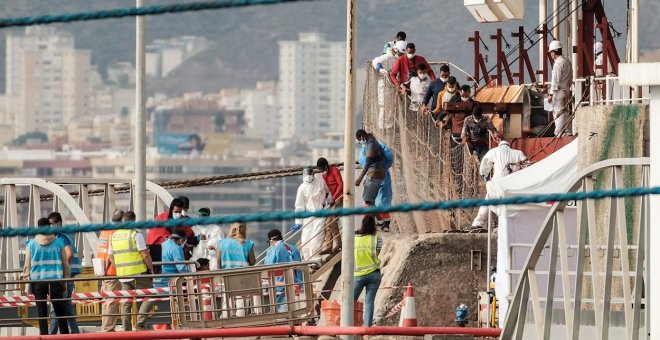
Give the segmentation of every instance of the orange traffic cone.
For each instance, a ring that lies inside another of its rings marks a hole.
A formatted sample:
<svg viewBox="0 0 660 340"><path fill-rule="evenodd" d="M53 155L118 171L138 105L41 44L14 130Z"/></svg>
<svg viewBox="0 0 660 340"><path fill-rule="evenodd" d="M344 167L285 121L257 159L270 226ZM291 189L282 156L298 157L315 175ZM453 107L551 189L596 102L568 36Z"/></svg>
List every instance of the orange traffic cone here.
<svg viewBox="0 0 660 340"><path fill-rule="evenodd" d="M413 286L409 284L407 289L404 295L404 305L401 314L399 324L400 327L417 327L416 310Z"/></svg>

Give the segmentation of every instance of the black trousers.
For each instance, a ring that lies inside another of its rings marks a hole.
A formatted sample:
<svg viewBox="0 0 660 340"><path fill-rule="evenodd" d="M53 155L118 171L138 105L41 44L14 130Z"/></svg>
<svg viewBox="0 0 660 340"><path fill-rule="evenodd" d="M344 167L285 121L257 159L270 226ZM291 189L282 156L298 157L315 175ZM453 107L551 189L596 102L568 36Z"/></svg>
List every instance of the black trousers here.
<svg viewBox="0 0 660 340"><path fill-rule="evenodd" d="M64 301L56 299L63 299L65 286L63 282L43 282L35 281L33 284L33 289L36 301L37 311L39 322L40 335L48 335L49 330L48 323L49 312L47 304L47 297L50 296L51 302L54 310L57 317L61 317L66 316ZM60 334L69 334L69 329L67 319L63 318L58 318L57 321L60 332Z"/></svg>

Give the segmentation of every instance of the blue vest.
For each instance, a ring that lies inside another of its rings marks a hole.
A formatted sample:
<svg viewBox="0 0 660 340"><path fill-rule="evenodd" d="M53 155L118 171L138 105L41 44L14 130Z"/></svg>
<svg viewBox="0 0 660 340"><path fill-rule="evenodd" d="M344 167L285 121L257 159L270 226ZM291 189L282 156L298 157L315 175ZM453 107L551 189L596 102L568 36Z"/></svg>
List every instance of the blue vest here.
<svg viewBox="0 0 660 340"><path fill-rule="evenodd" d="M33 280L64 279L61 253L65 246L61 239L55 238L49 245L40 245L34 240L27 240L27 246L30 251L30 278Z"/></svg>
<svg viewBox="0 0 660 340"><path fill-rule="evenodd" d="M244 244L240 244L235 238L224 238L219 243L221 254L221 261L222 269L228 269L246 267L249 265L248 260L249 253L253 245L253 241L247 239Z"/></svg>
<svg viewBox="0 0 660 340"><path fill-rule="evenodd" d="M57 234L57 238L62 240L65 245L71 246L73 254L73 258L71 260L70 267L71 277L80 274L82 271L81 259L78 253L77 248L74 243L68 235L60 233L61 234Z"/></svg>
<svg viewBox="0 0 660 340"><path fill-rule="evenodd" d="M185 261L183 248L178 245L171 239L169 239L162 244L162 262L176 262ZM187 264L162 264L162 274L173 274L191 272ZM159 277L154 279L154 287L169 287L169 277Z"/></svg>

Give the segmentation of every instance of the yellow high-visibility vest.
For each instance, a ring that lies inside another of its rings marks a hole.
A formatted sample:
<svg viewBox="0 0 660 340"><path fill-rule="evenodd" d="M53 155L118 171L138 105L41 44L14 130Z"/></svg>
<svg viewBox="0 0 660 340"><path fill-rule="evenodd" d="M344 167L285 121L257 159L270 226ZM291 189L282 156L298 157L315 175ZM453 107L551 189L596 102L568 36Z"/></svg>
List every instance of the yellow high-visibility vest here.
<svg viewBox="0 0 660 340"><path fill-rule="evenodd" d="M138 231L132 230L117 230L111 237L111 246L117 274L119 276L127 276L141 274L146 272L147 268L141 253L137 248L137 244L134 238Z"/></svg>
<svg viewBox="0 0 660 340"><path fill-rule="evenodd" d="M355 239L354 252L355 261L354 276L358 277L367 275L379 269L380 269L380 261L378 257L377 246L377 237L374 235L356 235Z"/></svg>

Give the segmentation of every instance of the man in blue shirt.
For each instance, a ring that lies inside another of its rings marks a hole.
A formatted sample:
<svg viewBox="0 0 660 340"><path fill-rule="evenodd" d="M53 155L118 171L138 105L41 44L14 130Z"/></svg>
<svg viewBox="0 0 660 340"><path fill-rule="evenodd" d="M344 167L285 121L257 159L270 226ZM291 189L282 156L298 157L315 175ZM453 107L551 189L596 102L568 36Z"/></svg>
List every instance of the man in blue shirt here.
<svg viewBox="0 0 660 340"><path fill-rule="evenodd" d="M186 239L186 235L184 231L180 229L181 230L175 230L173 234L171 234L169 239L162 244L162 262L181 262L185 261L184 251L183 246ZM182 263L180 264L162 264L162 274L167 274L188 273L191 271L188 265ZM154 287L169 287L169 277L159 277L154 279Z"/></svg>
<svg viewBox="0 0 660 340"><path fill-rule="evenodd" d="M441 66L440 71L440 77L432 81L429 85L425 95L422 101L422 112L431 111L436 108L438 100L438 95L443 91L450 76L450 70L449 66L445 64Z"/></svg>
<svg viewBox="0 0 660 340"><path fill-rule="evenodd" d="M267 233L270 247L267 251L264 263L265 265L269 265L282 263L297 262L301 262L301 257L300 253L296 247L283 241L283 237L279 229L272 229ZM277 309L278 312L284 312L288 311L288 306L285 295L285 287L276 288L277 302L278 302ZM302 273L300 270L296 270L294 274L294 283L302 283ZM284 275L277 275L274 282L285 283Z"/></svg>

